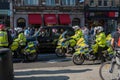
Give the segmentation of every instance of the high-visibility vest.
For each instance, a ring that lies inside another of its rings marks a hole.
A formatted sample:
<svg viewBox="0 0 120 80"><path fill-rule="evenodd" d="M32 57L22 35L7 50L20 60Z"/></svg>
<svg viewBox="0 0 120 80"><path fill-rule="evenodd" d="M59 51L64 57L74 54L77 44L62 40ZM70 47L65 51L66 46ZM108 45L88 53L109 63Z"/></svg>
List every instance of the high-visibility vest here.
<svg viewBox="0 0 120 80"><path fill-rule="evenodd" d="M27 47L26 52L31 53L36 53L36 49L34 43L33 42L29 42Z"/></svg>
<svg viewBox="0 0 120 80"><path fill-rule="evenodd" d="M26 44L26 38L24 34L22 33L21 32L18 36L18 38L14 41L18 41L21 46L27 45Z"/></svg>
<svg viewBox="0 0 120 80"><path fill-rule="evenodd" d="M77 41L78 39L79 41L79 37L80 39L83 35L82 31L81 30L77 30L76 29L75 34L76 35L70 36Z"/></svg>
<svg viewBox="0 0 120 80"><path fill-rule="evenodd" d="M97 35L96 36L96 43L101 47L105 47L106 45L106 36L104 32L101 33Z"/></svg>
<svg viewBox="0 0 120 80"><path fill-rule="evenodd" d="M0 31L0 47L7 47L8 45L8 36L6 31Z"/></svg>

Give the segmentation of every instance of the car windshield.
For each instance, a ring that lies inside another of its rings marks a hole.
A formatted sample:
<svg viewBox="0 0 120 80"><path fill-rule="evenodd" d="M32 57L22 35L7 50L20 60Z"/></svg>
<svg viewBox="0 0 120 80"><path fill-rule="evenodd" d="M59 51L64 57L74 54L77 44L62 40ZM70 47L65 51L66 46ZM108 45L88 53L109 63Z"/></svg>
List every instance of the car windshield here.
<svg viewBox="0 0 120 80"><path fill-rule="evenodd" d="M40 34L41 27L40 29L39 27L38 31L32 36L36 36Z"/></svg>
<svg viewBox="0 0 120 80"><path fill-rule="evenodd" d="M61 36L61 37L65 37L65 35L66 35L68 31L64 31Z"/></svg>

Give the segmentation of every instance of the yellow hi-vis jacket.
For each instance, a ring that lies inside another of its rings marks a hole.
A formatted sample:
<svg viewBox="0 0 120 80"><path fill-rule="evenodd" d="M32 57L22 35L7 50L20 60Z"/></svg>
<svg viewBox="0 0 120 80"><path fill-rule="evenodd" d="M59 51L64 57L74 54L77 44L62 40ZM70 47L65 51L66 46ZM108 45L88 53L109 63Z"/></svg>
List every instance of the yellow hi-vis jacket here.
<svg viewBox="0 0 120 80"><path fill-rule="evenodd" d="M18 41L21 46L25 46L26 44L26 38L24 34L25 33L21 33L17 36L19 37L14 41Z"/></svg>
<svg viewBox="0 0 120 80"><path fill-rule="evenodd" d="M7 47L8 45L8 36L6 31L0 31L0 47Z"/></svg>
<svg viewBox="0 0 120 80"><path fill-rule="evenodd" d="M82 30L77 30L76 29L75 34L76 35L70 36L77 41L79 40L79 37L80 39L83 35Z"/></svg>
<svg viewBox="0 0 120 80"><path fill-rule="evenodd" d="M102 32L96 35L96 43L99 45L97 46L104 47L106 46L106 36L104 32Z"/></svg>

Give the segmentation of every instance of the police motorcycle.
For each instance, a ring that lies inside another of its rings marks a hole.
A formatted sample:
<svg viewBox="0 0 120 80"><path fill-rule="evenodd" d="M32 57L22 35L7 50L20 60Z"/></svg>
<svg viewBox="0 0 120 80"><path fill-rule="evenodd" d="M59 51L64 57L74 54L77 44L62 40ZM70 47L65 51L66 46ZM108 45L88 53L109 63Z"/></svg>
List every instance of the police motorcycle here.
<svg viewBox="0 0 120 80"><path fill-rule="evenodd" d="M82 45L83 43L83 46L80 46L76 47L76 49L72 57L72 60L75 65L82 65L83 64L85 60L92 61L94 62L96 60L101 60L101 62L106 61L107 61L111 60L113 56L112 56L108 53L107 49L106 49L102 51L102 55L100 55L102 56L98 55L96 46L97 47L99 46L95 45L93 44L95 44L94 40L91 39L91 41L89 40L91 42L90 45L87 45L84 40L84 39L81 40L81 39L79 39Z"/></svg>
<svg viewBox="0 0 120 80"><path fill-rule="evenodd" d="M73 42L71 45L69 41L71 40L71 39L68 34L68 31L64 31L66 32L63 32L60 36L58 40L57 46L55 51L57 56L59 57L63 57L68 54L72 55L75 50L74 47L76 45L76 41L74 40L72 40Z"/></svg>
<svg viewBox="0 0 120 80"><path fill-rule="evenodd" d="M26 42L26 45L25 46L21 46L22 44L23 43L16 38L15 39L14 37L13 42L10 46L10 48L13 54L13 58L17 58L22 59L25 61L35 61L37 58L38 55L37 52L38 54L37 47L38 42L36 41L32 41Z"/></svg>
<svg viewBox="0 0 120 80"><path fill-rule="evenodd" d="M37 58L38 54L37 53L36 46L37 42L29 42L26 44L27 45L23 47L19 45L21 44L17 41L16 42L16 38L11 45L10 48L13 54L13 58L21 58L27 61L35 61Z"/></svg>

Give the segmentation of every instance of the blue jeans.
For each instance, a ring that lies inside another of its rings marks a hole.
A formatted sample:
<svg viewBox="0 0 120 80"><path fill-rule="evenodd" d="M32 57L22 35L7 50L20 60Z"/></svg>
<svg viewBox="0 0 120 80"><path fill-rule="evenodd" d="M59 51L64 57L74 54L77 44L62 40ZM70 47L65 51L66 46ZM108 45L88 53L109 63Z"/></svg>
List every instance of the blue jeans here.
<svg viewBox="0 0 120 80"><path fill-rule="evenodd" d="M87 45L88 43L89 36L88 35L84 35L84 38Z"/></svg>

